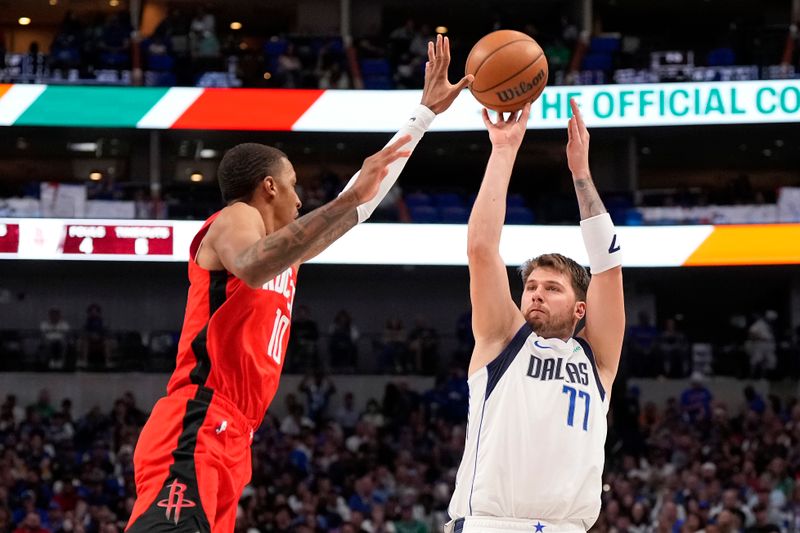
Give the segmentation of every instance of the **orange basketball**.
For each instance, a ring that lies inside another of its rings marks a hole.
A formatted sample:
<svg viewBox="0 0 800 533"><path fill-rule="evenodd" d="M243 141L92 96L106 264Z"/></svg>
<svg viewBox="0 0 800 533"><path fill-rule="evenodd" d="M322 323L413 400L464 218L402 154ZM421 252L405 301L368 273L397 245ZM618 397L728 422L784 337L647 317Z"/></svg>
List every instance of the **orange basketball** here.
<svg viewBox="0 0 800 533"><path fill-rule="evenodd" d="M475 75L470 87L471 92L484 107L500 112L518 111L527 103L535 101L545 88L548 76L548 67L546 58L542 49L536 41L524 33L511 30L499 30L486 35L475 44L466 60L466 74Z"/></svg>

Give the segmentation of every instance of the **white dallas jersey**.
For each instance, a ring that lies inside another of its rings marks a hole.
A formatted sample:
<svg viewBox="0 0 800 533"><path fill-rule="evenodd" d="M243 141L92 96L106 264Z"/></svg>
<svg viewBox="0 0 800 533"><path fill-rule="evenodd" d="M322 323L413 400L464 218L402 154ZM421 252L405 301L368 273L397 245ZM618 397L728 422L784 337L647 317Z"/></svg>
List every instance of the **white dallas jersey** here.
<svg viewBox="0 0 800 533"><path fill-rule="evenodd" d="M450 518L481 516L546 520L552 522L567 520L582 521L587 530L597 519L601 505L601 492L607 422L608 400L598 376L591 348L583 339L546 339L538 336L526 323L497 358L469 378L470 399L466 444L449 509Z"/></svg>

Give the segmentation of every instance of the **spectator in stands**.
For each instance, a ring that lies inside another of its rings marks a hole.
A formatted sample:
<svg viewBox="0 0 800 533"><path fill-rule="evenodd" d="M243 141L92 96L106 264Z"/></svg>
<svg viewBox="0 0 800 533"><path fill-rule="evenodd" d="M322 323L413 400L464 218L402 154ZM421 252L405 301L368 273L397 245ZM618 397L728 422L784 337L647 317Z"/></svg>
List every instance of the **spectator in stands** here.
<svg viewBox="0 0 800 533"><path fill-rule="evenodd" d="M787 505L786 518L787 527L796 531L800 531L800 483L795 483L791 498Z"/></svg>
<svg viewBox="0 0 800 533"><path fill-rule="evenodd" d="M146 43L145 53L148 58L152 56L168 56L170 53L170 44L167 35L163 33L163 30L157 29Z"/></svg>
<svg viewBox="0 0 800 533"><path fill-rule="evenodd" d="M55 37L50 49L50 66L54 69L79 69L81 66L81 41L84 30L80 21L72 10L67 10L58 33Z"/></svg>
<svg viewBox="0 0 800 533"><path fill-rule="evenodd" d="M701 425L711 420L711 404L713 397L709 389L704 385L705 377L698 372L694 372L691 377L690 383L690 387L683 391L681 395L681 409L684 419L693 424Z"/></svg>
<svg viewBox="0 0 800 533"><path fill-rule="evenodd" d="M64 419L69 422L74 423L74 418L72 412L72 401L68 398L64 398L61 403L61 407L60 408L59 413L63 415Z"/></svg>
<svg viewBox="0 0 800 533"><path fill-rule="evenodd" d="M357 44L358 55L360 59L365 59L369 58L374 59L385 59L387 52L386 48L382 44L383 40L380 36L378 31L375 29L361 36Z"/></svg>
<svg viewBox="0 0 800 533"><path fill-rule="evenodd" d="M665 376L673 378L679 378L688 376L690 368L690 357L689 344L685 334L678 329L676 318L669 318L665 321L663 330L660 334L657 341L657 349L659 356L663 361L663 370Z"/></svg>
<svg viewBox="0 0 800 533"><path fill-rule="evenodd" d="M331 360L331 367L339 369L351 369L355 368L358 354L357 342L359 338L359 332L357 327L353 323L349 313L343 309L338 311L329 329L329 352Z"/></svg>
<svg viewBox="0 0 800 533"><path fill-rule="evenodd" d="M2 406L0 407L3 411L8 413L10 423L13 425L19 424L23 419L25 415L25 411L22 407L18 405L16 395L12 394L8 394Z"/></svg>
<svg viewBox="0 0 800 533"><path fill-rule="evenodd" d="M763 504L757 504L753 509L755 516L755 523L745 529L745 533L781 533L781 530L779 526L770 522L768 510L768 506Z"/></svg>
<svg viewBox="0 0 800 533"><path fill-rule="evenodd" d="M661 370L661 364L655 354L656 342L659 336L658 329L653 325L649 313L641 310L638 314L638 324L629 326L626 345L628 353L626 358L631 366L631 372L633 376L650 377L657 375Z"/></svg>
<svg viewBox="0 0 800 533"><path fill-rule="evenodd" d="M294 436L298 436L304 428L310 429L314 428L314 422L305 415L302 405L298 403L296 398L293 394L289 394L286 399L287 409L288 413L281 422L280 427L281 432L287 435Z"/></svg>
<svg viewBox="0 0 800 533"><path fill-rule="evenodd" d="M110 67L124 67L128 66L130 61L129 54L131 29L129 25L122 15L113 12L109 17L106 23L102 29L100 40L98 44L101 55L101 64Z"/></svg>
<svg viewBox="0 0 800 533"><path fill-rule="evenodd" d="M431 416L445 420L451 423L458 423L458 421L463 420L468 408L469 390L466 380L466 376L463 365L458 364L452 364L447 374L439 376L435 388L424 395Z"/></svg>
<svg viewBox="0 0 800 533"><path fill-rule="evenodd" d="M79 39L84 29L82 23L76 14L72 9L67 9L64 15L60 29L59 28L60 33L72 36L77 39Z"/></svg>
<svg viewBox="0 0 800 533"><path fill-rule="evenodd" d="M394 522L395 530L398 533L427 533L429 530L426 524L414 517L413 511L414 509L412 504L405 504L401 506L401 514L400 519Z"/></svg>
<svg viewBox="0 0 800 533"><path fill-rule="evenodd" d="M545 54L547 58L549 68L552 72L563 71L568 68L571 54L569 49L561 38L557 38L544 48Z"/></svg>
<svg viewBox="0 0 800 533"><path fill-rule="evenodd" d="M220 42L215 32L205 29L198 31L193 28L206 27L206 24L193 24L190 36L190 41L192 76L195 84L202 84L203 75L207 73L219 72L224 69L224 64L222 60Z"/></svg>
<svg viewBox="0 0 800 533"><path fill-rule="evenodd" d="M13 522L21 524L17 531L22 531L29 532L33 531L39 533L42 522L46 522L47 518L47 513L37 503L36 491L29 489L23 491L20 497L21 505L12 515ZM23 486L27 485L27 480L23 480Z"/></svg>
<svg viewBox="0 0 800 533"><path fill-rule="evenodd" d="M312 374L307 374L299 384L299 388L300 392L304 393L306 398L306 412L311 419L317 424L326 418L328 405L331 397L335 394L336 388L331 380L318 368Z"/></svg>
<svg viewBox="0 0 800 533"><path fill-rule="evenodd" d="M418 72L419 64L408 50L399 57L394 76L395 86L398 89L411 89L418 88L419 81L418 76Z"/></svg>
<svg viewBox="0 0 800 533"><path fill-rule="evenodd" d="M438 487L452 488L452 472L460 456L466 414L440 423L438 412L422 408L418 395L405 384L387 386L384 411L375 400L349 440L332 424L314 426L293 395L287 396L287 406L295 417L282 431L271 413L256 434L253 455L253 479L242 500L236 531L404 531L434 531L439 525ZM800 406L794 398L788 403L773 402L761 413L753 409L728 413L725 408L715 407L708 438L700 439L695 422L670 415L670 404L645 409L636 425L648 442L640 458L613 453L606 468L603 512L596 527L597 531L643 532L750 531L800 531L800 485L795 480L800 464L796 427L800 424ZM104 532L124 529L125 506L133 486L118 479L130 477L128 452L113 439L122 438L123 428L135 422L127 393L119 401L113 417L98 408L78 418L76 434L69 440L50 429L64 411L30 409L24 424L3 422L14 401L8 400L0 408L0 532L31 531L25 524L39 520L41 531ZM15 523L10 516L12 509L18 518Z"/></svg>
<svg viewBox="0 0 800 533"><path fill-rule="evenodd" d="M382 343L381 365L384 370L402 373L409 363L409 348L407 342L407 336L402 319L397 317L387 319L384 329Z"/></svg>
<svg viewBox="0 0 800 533"><path fill-rule="evenodd" d="M5 502L0 499L0 530L4 533L9 532L13 530L13 523L9 509L5 506Z"/></svg>
<svg viewBox="0 0 800 533"><path fill-rule="evenodd" d="M752 512L742 500L737 490L732 488L724 491L721 501L714 507L710 509L709 514L712 521L716 519L717 524L721 527L725 524L732 523L738 523L738 529L735 531L739 531L745 522L752 522Z"/></svg>
<svg viewBox="0 0 800 533"><path fill-rule="evenodd" d="M174 69L177 85L194 85L194 81L192 72L190 35L191 31L191 21L188 15L179 8L172 8L167 16L157 27L156 32L165 36L169 44L170 49L175 58L175 65Z"/></svg>
<svg viewBox="0 0 800 533"><path fill-rule="evenodd" d="M292 333L290 337L286 364L294 371L316 368L321 364L319 358L319 329L317 324L311 317L311 312L307 305L298 305L293 311L291 329Z"/></svg>
<svg viewBox="0 0 800 533"><path fill-rule="evenodd" d="M386 385L383 401L382 412L399 427L406 423L408 419L412 414L420 405L420 396L417 392L410 388L407 381L401 380L394 383L390 383Z"/></svg>
<svg viewBox="0 0 800 533"><path fill-rule="evenodd" d="M439 352L439 336L437 331L429 323L428 319L423 316L418 316L416 320L415 327L409 333L408 340L411 353L411 363L413 366L407 370L413 372L422 372L426 374L430 374L434 373L438 364Z"/></svg>
<svg viewBox="0 0 800 533"><path fill-rule="evenodd" d="M411 74L412 88L422 88L424 79L424 65L427 60L427 52L428 42L437 39L429 24L422 24L418 32L415 33L411 40L409 47Z"/></svg>
<svg viewBox="0 0 800 533"><path fill-rule="evenodd" d="M322 89L348 89L352 88L351 80L345 65L345 57L342 52L342 45L340 40L331 40L323 45L318 52L315 75L318 80L318 87Z"/></svg>
<svg viewBox="0 0 800 533"><path fill-rule="evenodd" d="M377 222L410 222L410 216L406 205L404 201L402 188L397 184L389 190L387 194L380 203L372 215L371 219Z"/></svg>
<svg viewBox="0 0 800 533"><path fill-rule="evenodd" d="M321 179L319 178L314 178L303 188L301 197L302 203L302 212L310 212L328 202L326 191Z"/></svg>
<svg viewBox="0 0 800 533"><path fill-rule="evenodd" d="M49 419L54 414L55 410L51 402L50 394L48 389L44 388L38 393L37 401L28 407L36 411L36 413L40 419L45 420Z"/></svg>
<svg viewBox="0 0 800 533"><path fill-rule="evenodd" d="M748 329L748 335L745 347L749 358L750 368L750 376L754 378L769 377L776 368L777 362L775 336L773 326L778 317L774 310L769 310L764 313L756 315L755 319Z"/></svg>
<svg viewBox="0 0 800 533"><path fill-rule="evenodd" d="M382 428L385 424L385 418L377 401L372 397L367 403L365 410L361 415L361 419L372 427L377 428Z"/></svg>
<svg viewBox="0 0 800 533"><path fill-rule="evenodd" d="M318 81L318 87L321 89L335 89L342 90L352 88L351 81L349 75L340 62L334 61L328 65L318 67L316 74Z"/></svg>
<svg viewBox="0 0 800 533"><path fill-rule="evenodd" d="M50 369L65 369L69 344L69 337L71 329L68 323L62 316L61 310L56 307L52 307L48 313L48 318L40 323L40 329L46 360L46 367Z"/></svg>
<svg viewBox="0 0 800 533"><path fill-rule="evenodd" d="M352 433L360 417L359 413L355 406L354 397L352 392L345 393L342 405L336 410L335 420L342 428L346 434Z"/></svg>
<svg viewBox="0 0 800 533"><path fill-rule="evenodd" d="M101 370L106 367L107 359L106 330L102 314L102 309L98 304L94 303L87 307L87 315L83 330L83 355L88 368L95 370Z"/></svg>
<svg viewBox="0 0 800 533"><path fill-rule="evenodd" d="M761 395L750 385L745 387L744 392L747 408L757 414L762 415L766 409L766 405Z"/></svg>
<svg viewBox="0 0 800 533"><path fill-rule="evenodd" d="M196 13L191 23L190 28L192 32L199 33L201 34L207 32L215 33L216 29L216 20L214 15L208 11L206 7L201 4L197 9Z"/></svg>
<svg viewBox="0 0 800 533"><path fill-rule="evenodd" d="M66 70L79 68L81 64L80 49L79 43L77 35L66 33L62 31L56 35L50 48L50 56L49 60L51 69L62 69Z"/></svg>
<svg viewBox="0 0 800 533"><path fill-rule="evenodd" d="M456 350L453 358L454 362L465 368L468 367L468 362L474 348L475 342L471 324L472 316L471 309L467 309L457 318L455 333L457 344Z"/></svg>
<svg viewBox="0 0 800 533"><path fill-rule="evenodd" d="M168 39L170 48L178 55L188 55L189 49L189 36L191 24L186 15L178 8L172 8L167 15L156 28L155 34L162 35Z"/></svg>
<svg viewBox="0 0 800 533"><path fill-rule="evenodd" d="M429 24L424 23L420 25L419 31L418 31L413 34L411 41L409 45L409 50L412 55L424 62L427 58L428 42L435 42L436 36Z"/></svg>
<svg viewBox="0 0 800 533"><path fill-rule="evenodd" d="M39 514L35 512L29 512L18 528L14 530L14 533L52 533L47 529L43 528L41 524L41 519Z"/></svg>
<svg viewBox="0 0 800 533"><path fill-rule="evenodd" d="M284 52L279 55L276 74L282 87L289 88L296 88L300 86L303 65L295 50L295 45L289 41Z"/></svg>
<svg viewBox="0 0 800 533"><path fill-rule="evenodd" d="M415 19L408 17L403 25L396 28L389 33L390 62L394 65L396 65L400 56L408 52L412 41L417 36Z"/></svg>
<svg viewBox="0 0 800 533"><path fill-rule="evenodd" d="M737 313L730 316L726 327L724 328L722 337L720 340L723 344L721 348L721 355L715 362L715 369L717 374L735 376L741 378L745 377L748 373L749 362L745 349L748 334L747 327L747 318L742 314Z"/></svg>

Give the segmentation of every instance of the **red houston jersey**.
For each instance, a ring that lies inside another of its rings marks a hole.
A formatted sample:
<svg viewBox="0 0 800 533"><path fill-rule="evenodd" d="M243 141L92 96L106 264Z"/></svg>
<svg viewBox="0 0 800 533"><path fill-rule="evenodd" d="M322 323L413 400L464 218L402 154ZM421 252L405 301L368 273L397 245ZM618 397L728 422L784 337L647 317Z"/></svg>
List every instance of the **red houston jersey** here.
<svg viewBox="0 0 800 533"><path fill-rule="evenodd" d="M205 386L235 404L254 427L259 425L277 390L288 343L292 305L294 299L297 269L291 267L258 289L254 289L227 271L207 271L194 262L200 244L218 213L208 219L191 243L188 272L190 283L186 311L178 351L176 369L168 385L167 392L171 394L181 388L194 385Z"/></svg>

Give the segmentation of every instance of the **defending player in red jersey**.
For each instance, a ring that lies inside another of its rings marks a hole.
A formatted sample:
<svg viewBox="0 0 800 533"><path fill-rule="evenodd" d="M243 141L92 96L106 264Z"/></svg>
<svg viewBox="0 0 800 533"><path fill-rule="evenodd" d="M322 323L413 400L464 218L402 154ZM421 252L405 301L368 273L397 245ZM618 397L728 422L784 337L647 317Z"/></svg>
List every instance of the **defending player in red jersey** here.
<svg viewBox="0 0 800 533"><path fill-rule="evenodd" d="M412 151L436 115L447 109L470 80L466 76L456 86L448 83L449 41L438 35L436 44L430 43L421 105L385 148L365 160L362 167L338 198L297 220L300 201L295 190L296 174L286 155L275 148L253 143L238 145L225 154L217 173L226 207L207 220L191 244L189 267L190 289L175 371L167 387L167 396L158 401L139 438L134 456L137 495L127 532L233 532L239 496L251 476L251 441L277 389L287 347L298 266L318 254L358 223L368 218L395 182Z"/></svg>

